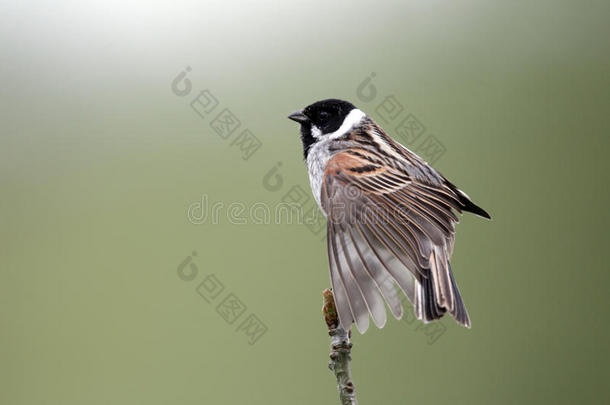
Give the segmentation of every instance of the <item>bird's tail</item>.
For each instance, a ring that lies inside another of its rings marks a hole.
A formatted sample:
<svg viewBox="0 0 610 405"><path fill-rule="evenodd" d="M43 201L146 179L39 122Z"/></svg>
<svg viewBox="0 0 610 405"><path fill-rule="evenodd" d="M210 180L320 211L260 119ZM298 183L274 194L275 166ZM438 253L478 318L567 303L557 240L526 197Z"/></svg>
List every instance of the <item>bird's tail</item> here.
<svg viewBox="0 0 610 405"><path fill-rule="evenodd" d="M423 320L425 323L442 318L447 311L453 316L458 323L466 327L470 327L470 319L452 272L448 260L443 268L436 268L432 266L430 274L427 278L422 277L416 284L415 299L414 305L417 318ZM441 271L445 274L436 274Z"/></svg>

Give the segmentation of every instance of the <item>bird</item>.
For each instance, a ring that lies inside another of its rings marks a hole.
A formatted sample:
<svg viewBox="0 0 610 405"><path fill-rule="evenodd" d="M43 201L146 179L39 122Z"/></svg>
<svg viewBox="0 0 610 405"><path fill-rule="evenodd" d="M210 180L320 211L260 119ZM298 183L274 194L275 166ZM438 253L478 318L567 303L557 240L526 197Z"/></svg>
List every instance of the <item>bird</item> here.
<svg viewBox="0 0 610 405"><path fill-rule="evenodd" d="M489 220L491 216L472 201L470 197L419 156L393 139L369 116L349 102L337 99L324 99L291 114L287 118L300 124L300 137L313 195L327 222L327 245L331 284L340 324L346 330L354 324L362 335L369 327L369 317L378 328L383 328L388 320L385 303L396 320L403 317L403 307L398 288L408 298L418 319L426 323L440 319L448 312L460 324L470 329L471 321L452 271L450 260L454 248L455 226L459 221L457 215L467 211Z"/></svg>

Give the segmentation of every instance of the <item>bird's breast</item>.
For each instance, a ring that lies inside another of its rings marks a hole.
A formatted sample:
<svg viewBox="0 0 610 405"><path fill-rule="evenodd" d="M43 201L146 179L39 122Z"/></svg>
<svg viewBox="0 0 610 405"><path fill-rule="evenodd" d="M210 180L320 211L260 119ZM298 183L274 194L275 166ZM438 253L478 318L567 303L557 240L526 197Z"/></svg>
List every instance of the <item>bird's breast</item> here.
<svg viewBox="0 0 610 405"><path fill-rule="evenodd" d="M312 146L307 157L307 165L310 181L310 183L313 195L318 205L323 212L321 201L321 191L324 175L324 171L327 163L332 156L332 154L329 150L329 146L328 142L318 142Z"/></svg>

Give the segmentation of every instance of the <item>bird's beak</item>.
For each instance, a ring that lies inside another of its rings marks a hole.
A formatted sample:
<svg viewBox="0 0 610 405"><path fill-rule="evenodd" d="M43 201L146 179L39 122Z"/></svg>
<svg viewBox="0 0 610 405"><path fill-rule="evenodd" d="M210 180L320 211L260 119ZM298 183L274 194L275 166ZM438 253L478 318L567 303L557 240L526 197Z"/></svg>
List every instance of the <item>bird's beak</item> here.
<svg viewBox="0 0 610 405"><path fill-rule="evenodd" d="M301 110L291 114L286 118L288 118L294 121L302 124L307 122L310 120L309 119Z"/></svg>

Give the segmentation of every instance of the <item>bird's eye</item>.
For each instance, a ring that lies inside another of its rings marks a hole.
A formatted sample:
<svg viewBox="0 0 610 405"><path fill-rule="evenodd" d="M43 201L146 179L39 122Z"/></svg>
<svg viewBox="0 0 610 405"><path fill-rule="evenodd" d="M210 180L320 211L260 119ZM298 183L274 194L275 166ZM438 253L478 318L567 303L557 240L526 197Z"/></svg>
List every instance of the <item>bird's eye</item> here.
<svg viewBox="0 0 610 405"><path fill-rule="evenodd" d="M324 122L328 120L330 115L329 113L325 111L321 111L319 114L319 117L320 121Z"/></svg>

